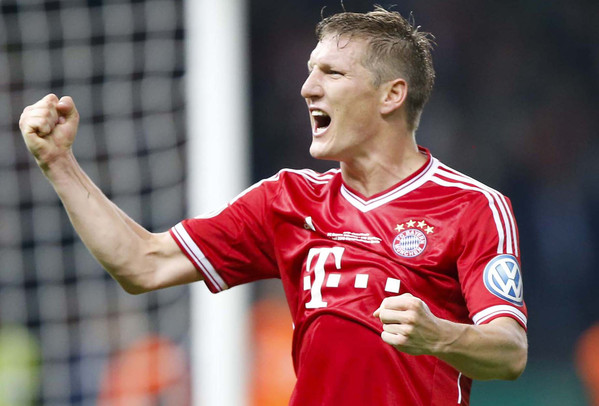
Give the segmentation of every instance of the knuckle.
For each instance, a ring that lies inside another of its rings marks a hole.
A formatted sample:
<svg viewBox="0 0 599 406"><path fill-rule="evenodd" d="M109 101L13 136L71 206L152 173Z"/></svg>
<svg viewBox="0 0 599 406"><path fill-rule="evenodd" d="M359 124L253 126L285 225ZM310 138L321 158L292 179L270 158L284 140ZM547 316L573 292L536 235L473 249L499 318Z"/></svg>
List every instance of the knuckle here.
<svg viewBox="0 0 599 406"><path fill-rule="evenodd" d="M25 109L20 116L20 122L24 122L28 120L31 114L29 109Z"/></svg>
<svg viewBox="0 0 599 406"><path fill-rule="evenodd" d="M421 307L421 300L413 296L409 298L409 299L407 302L407 307L411 310L416 310Z"/></svg>
<svg viewBox="0 0 599 406"><path fill-rule="evenodd" d="M50 112L51 109L54 108L54 103L53 103L49 100L43 100L40 104L40 106L39 107L47 112Z"/></svg>
<svg viewBox="0 0 599 406"><path fill-rule="evenodd" d="M411 326L415 324L417 320L417 318L413 311L407 311L405 315L405 324L409 326Z"/></svg>

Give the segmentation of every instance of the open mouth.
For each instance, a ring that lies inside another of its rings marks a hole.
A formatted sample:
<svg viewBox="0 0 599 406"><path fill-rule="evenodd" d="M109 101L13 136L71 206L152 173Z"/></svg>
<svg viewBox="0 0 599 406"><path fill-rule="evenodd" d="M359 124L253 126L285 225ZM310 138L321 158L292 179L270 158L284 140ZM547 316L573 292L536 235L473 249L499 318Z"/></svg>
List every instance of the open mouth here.
<svg viewBox="0 0 599 406"><path fill-rule="evenodd" d="M321 110L312 110L311 113L313 119L314 125L314 135L318 135L324 133L327 129L331 123L331 117L325 112Z"/></svg>

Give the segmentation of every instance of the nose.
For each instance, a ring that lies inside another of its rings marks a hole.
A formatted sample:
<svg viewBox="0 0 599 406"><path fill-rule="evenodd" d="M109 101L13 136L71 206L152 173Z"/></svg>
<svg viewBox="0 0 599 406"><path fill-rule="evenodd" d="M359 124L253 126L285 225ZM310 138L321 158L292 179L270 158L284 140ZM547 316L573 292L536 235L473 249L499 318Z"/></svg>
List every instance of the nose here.
<svg viewBox="0 0 599 406"><path fill-rule="evenodd" d="M310 73L302 86L301 91L301 95L306 99L311 99L321 97L323 94L323 90L322 86L320 82L320 77L316 67Z"/></svg>

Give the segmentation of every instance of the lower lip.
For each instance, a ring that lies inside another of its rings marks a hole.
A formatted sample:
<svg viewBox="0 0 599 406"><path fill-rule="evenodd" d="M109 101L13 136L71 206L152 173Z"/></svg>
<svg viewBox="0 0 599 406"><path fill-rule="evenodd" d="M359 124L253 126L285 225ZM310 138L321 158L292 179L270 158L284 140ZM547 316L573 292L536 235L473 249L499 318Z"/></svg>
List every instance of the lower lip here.
<svg viewBox="0 0 599 406"><path fill-rule="evenodd" d="M323 135L330 127L330 124L329 126L321 128L319 128L313 131L313 136L315 136L315 137Z"/></svg>

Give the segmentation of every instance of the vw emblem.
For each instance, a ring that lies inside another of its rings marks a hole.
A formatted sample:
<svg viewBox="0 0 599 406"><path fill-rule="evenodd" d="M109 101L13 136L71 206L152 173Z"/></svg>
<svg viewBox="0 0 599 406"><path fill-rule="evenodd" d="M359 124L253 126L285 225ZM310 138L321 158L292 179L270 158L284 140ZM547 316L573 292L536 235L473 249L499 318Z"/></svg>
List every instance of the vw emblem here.
<svg viewBox="0 0 599 406"><path fill-rule="evenodd" d="M517 259L511 255L499 255L491 260L485 268L483 277L486 288L494 295L518 306L523 306L523 285L519 265Z"/></svg>

